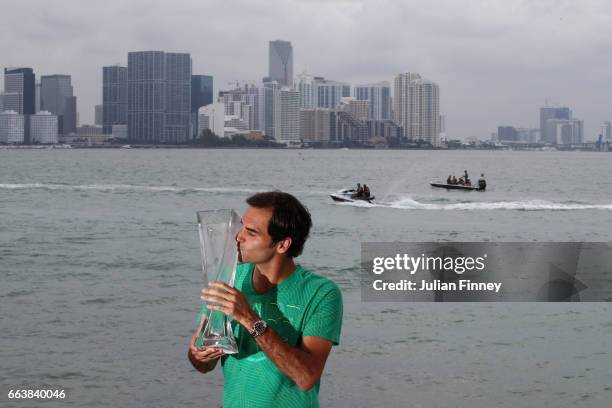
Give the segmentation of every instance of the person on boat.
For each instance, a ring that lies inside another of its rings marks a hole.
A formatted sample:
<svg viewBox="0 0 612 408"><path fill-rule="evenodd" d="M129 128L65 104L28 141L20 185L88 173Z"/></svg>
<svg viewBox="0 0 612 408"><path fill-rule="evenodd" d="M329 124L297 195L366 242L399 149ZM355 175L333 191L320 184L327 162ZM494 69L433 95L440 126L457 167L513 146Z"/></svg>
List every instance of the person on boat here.
<svg viewBox="0 0 612 408"><path fill-rule="evenodd" d="M452 177L450 174L447 179L447 184L450 184L448 185L452 184Z"/></svg>
<svg viewBox="0 0 612 408"><path fill-rule="evenodd" d="M464 178L466 181L470 179L469 178L467 170L464 170Z"/></svg>
<svg viewBox="0 0 612 408"><path fill-rule="evenodd" d="M370 191L369 187L365 184L363 186L363 196L365 199L369 199L370 197Z"/></svg>
<svg viewBox="0 0 612 408"><path fill-rule="evenodd" d="M460 177L457 184L460 185L464 185L465 183L464 178L462 177Z"/></svg>
<svg viewBox="0 0 612 408"><path fill-rule="evenodd" d="M458 184L458 180L457 180L456 176L453 175L452 178L452 182L450 183L454 185Z"/></svg>
<svg viewBox="0 0 612 408"><path fill-rule="evenodd" d="M484 173L482 173L481 176L478 181L478 185L479 189L480 189L484 190L486 187L486 180L484 178Z"/></svg>
<svg viewBox="0 0 612 408"><path fill-rule="evenodd" d="M353 194L353 198L361 198L363 195L363 188L360 183L357 183L357 189L355 190L355 194Z"/></svg>

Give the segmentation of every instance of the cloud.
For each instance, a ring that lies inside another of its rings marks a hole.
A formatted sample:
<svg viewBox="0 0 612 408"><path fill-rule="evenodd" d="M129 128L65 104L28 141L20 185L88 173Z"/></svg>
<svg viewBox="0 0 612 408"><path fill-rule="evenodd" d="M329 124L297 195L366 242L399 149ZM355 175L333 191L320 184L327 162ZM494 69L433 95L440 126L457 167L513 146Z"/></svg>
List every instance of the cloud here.
<svg viewBox="0 0 612 408"><path fill-rule="evenodd" d="M440 84L442 112L447 115L447 133L459 137L476 136L485 137L499 125L538 126L538 109L546 97L568 105L585 121L586 136L594 136L602 121L611 119L612 47L608 40L612 35L612 5L605 1L519 0L510 2L477 0L400 1L394 0L349 1L261 1L143 0L92 2L61 0L54 2L35 0L26 4L14 2L3 5L3 24L0 28L2 66L32 66L37 74L72 73L82 123L93 122L93 106L101 101L101 66L127 62L127 51L151 49L192 53L194 73L214 74L216 89L228 88L228 82L238 79L259 80L266 75L268 41L276 39L291 40L294 47L294 74L307 69L310 73L353 83L389 81L399 72L416 72Z"/></svg>

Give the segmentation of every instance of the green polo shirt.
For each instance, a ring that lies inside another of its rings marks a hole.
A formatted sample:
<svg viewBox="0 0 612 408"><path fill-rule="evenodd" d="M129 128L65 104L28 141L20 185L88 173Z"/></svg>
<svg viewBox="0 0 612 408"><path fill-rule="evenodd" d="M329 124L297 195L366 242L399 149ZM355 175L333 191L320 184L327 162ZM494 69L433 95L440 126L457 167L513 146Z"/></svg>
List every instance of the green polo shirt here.
<svg viewBox="0 0 612 408"><path fill-rule="evenodd" d="M314 274L298 266L293 273L273 289L261 294L255 292L252 283L254 264L243 264L238 266L235 279L235 287L244 294L253 310L286 342L298 348L303 336L316 336L330 341L335 345L339 344L343 312L341 292L335 283L328 279ZM318 395L320 382L307 392L302 391L291 379L282 373L257 345L245 328L232 321L233 331L237 341L239 353L222 357L224 377L224 408L261 407L279 407L288 408L319 407Z"/></svg>

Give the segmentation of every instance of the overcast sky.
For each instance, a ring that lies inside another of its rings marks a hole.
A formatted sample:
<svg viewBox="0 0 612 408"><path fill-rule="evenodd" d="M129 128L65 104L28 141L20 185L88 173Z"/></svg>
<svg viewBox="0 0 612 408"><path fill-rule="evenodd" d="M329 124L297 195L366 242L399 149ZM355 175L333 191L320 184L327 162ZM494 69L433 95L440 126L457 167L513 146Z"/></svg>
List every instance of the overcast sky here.
<svg viewBox="0 0 612 408"><path fill-rule="evenodd" d="M391 80L399 72L414 72L441 85L441 113L446 115L447 134L451 137L487 137L501 125L539 127L539 108L546 100L571 107L575 117L585 120L585 139L594 139L603 121L612 119L612 2L604 0L507 0L503 1L467 0L348 0L344 1L316 0L234 0L216 1L194 0L109 0L101 1L67 0L32 0L25 2L3 2L1 9L0 42L0 66L26 66L34 68L37 77L46 74L72 74L82 124L93 123L94 104L101 104L102 65L127 64L127 51L156 50L192 53L193 73L214 75L215 91L229 88L228 82L238 79L259 80L267 74L268 41L278 39L291 41L294 48L294 75L306 69L311 74L354 84Z"/></svg>

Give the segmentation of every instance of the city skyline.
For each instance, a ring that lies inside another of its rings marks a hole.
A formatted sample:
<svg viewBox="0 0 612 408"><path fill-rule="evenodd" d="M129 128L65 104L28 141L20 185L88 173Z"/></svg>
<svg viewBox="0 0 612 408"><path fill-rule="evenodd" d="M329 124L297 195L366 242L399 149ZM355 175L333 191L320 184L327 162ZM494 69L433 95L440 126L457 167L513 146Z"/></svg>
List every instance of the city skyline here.
<svg viewBox="0 0 612 408"><path fill-rule="evenodd" d="M102 84L101 67L117 63L126 67L126 52L134 50L160 50L191 53L194 72L215 76L215 92L231 88L228 83L237 79L258 81L268 73L268 42L278 39L291 41L294 51L294 77L306 68L310 74L356 85L392 80L399 72L417 72L438 84L443 91L440 103L449 137L487 137L500 125L538 127L538 109L547 99L569 107L585 122L585 140L592 140L599 131L601 124L612 117L612 93L608 87L612 82L612 54L605 40L609 24L604 24L612 13L612 6L594 1L574 5L555 1L494 5L473 1L428 3L418 0L399 4L392 2L279 2L264 11L250 2L236 1L233 8L223 8L219 2L198 2L181 0L173 10L164 10L156 1L123 3L111 1L93 7L72 1L60 1L61 5L34 1L33 5L7 4L2 8L7 22L3 27L2 66L33 67L37 75L64 74L71 75L82 123L94 123L94 106L102 102ZM203 14L216 16L202 25L199 16ZM226 21L244 22L226 31ZM316 10L316 20L302 18ZM366 16L370 24L359 24Z"/></svg>

